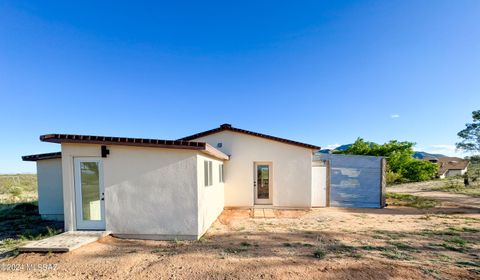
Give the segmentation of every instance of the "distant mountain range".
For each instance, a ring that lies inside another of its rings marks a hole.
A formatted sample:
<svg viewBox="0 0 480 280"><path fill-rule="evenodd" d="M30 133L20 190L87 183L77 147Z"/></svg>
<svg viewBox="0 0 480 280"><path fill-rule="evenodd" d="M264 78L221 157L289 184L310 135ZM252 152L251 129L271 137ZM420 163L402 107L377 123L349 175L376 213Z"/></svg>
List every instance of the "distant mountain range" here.
<svg viewBox="0 0 480 280"><path fill-rule="evenodd" d="M429 158L435 158L446 157L445 155L441 154L433 154L421 151L414 151L413 157L418 159Z"/></svg>
<svg viewBox="0 0 480 280"><path fill-rule="evenodd" d="M446 157L445 155L441 154L433 154L421 151L414 151L413 157L418 159L429 158L433 158ZM344 151L349 148L352 144L344 144L346 145L342 145L334 149L324 149L319 151L319 153L331 153L335 150L340 151Z"/></svg>

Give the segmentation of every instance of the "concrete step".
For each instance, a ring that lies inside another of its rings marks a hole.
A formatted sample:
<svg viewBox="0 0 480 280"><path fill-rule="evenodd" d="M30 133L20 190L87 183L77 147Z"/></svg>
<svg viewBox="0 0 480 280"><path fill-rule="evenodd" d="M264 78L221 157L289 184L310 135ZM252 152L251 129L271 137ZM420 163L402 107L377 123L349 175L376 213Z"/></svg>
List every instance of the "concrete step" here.
<svg viewBox="0 0 480 280"><path fill-rule="evenodd" d="M28 243L23 246L19 247L19 251L24 252L68 252L101 239L103 237L110 235L110 232L106 231L71 231L40 240L32 241Z"/></svg>
<svg viewBox="0 0 480 280"><path fill-rule="evenodd" d="M252 209L253 213L253 218L275 218L275 214L273 209L271 208L254 208Z"/></svg>

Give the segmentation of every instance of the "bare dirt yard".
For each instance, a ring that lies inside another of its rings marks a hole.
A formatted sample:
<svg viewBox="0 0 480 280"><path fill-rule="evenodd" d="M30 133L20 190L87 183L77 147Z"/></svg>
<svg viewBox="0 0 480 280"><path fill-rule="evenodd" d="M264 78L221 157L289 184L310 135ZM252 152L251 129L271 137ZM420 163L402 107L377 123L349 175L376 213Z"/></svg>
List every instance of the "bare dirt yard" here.
<svg viewBox="0 0 480 280"><path fill-rule="evenodd" d="M226 210L200 241L155 241L127 240L108 237L69 253L58 254L52 253L41 254L33 253L22 254L0 260L0 279L206 279L414 279L480 279L480 210L469 208L440 206L429 209L419 209L407 207L396 207L384 209L317 209L309 211L275 211L276 219L250 218L250 210ZM38 265L48 265L39 269Z"/></svg>
<svg viewBox="0 0 480 280"><path fill-rule="evenodd" d="M480 209L480 198L477 194L480 187L476 185L469 188L463 187L463 182L459 179L447 179L443 180L437 180L422 182L411 183L396 185L389 187L387 192L409 194L416 196L434 199L440 201L444 206L477 208ZM467 195L470 191L474 194Z"/></svg>

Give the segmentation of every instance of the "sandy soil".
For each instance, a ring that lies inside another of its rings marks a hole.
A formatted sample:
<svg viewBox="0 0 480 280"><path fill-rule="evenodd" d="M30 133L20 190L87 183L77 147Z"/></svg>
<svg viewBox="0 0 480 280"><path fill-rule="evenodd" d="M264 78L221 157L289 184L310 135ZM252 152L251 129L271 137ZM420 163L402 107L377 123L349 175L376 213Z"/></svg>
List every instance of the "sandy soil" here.
<svg viewBox="0 0 480 280"><path fill-rule="evenodd" d="M59 254L22 254L0 262L0 279L34 279L38 278L57 279L216 279L310 279L314 278L331 279L480 279L480 212L475 209L453 208L437 208L429 210L421 210L410 208L372 209L359 210L330 208L307 211L276 211L277 219L251 219L249 210L226 210L200 241L154 241L126 240L109 237L69 253ZM26 264L55 264L55 270L38 269L28 270ZM8 271L12 264L16 264L17 271Z"/></svg>

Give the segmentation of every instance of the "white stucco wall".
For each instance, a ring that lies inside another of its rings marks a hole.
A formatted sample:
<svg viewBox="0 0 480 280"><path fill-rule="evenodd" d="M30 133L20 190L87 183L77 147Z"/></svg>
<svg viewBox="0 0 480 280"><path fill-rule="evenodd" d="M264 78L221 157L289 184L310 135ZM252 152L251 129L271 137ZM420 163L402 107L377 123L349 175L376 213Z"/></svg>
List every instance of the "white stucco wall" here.
<svg viewBox="0 0 480 280"><path fill-rule="evenodd" d="M62 162L60 158L55 159L37 160L37 171L38 193L38 203L39 213L44 219L57 220L63 220L63 198L62 175Z"/></svg>
<svg viewBox="0 0 480 280"><path fill-rule="evenodd" d="M105 194L105 208L106 230L121 236L137 238L168 239L173 238L197 238L199 231L198 227L197 168L197 152L189 150L180 150L109 145L110 154L107 158L103 158ZM73 157L100 157L100 145L82 144L62 144L63 182L64 186L65 212L65 224L66 230L75 230L74 203Z"/></svg>
<svg viewBox="0 0 480 280"><path fill-rule="evenodd" d="M462 170L448 170L443 177L443 178L445 177L460 176L464 175L467 171L467 168L466 168Z"/></svg>
<svg viewBox="0 0 480 280"><path fill-rule="evenodd" d="M254 162L272 162L273 180L273 205L280 207L311 207L311 194L312 150L292 145L266 139L230 131L223 131L218 133L195 139L197 141L203 141L208 143L214 147L231 156L229 161L225 161L225 206L234 207L249 207L254 205L254 189L253 185L254 175ZM222 147L217 147L218 142L222 142Z"/></svg>
<svg viewBox="0 0 480 280"><path fill-rule="evenodd" d="M222 212L224 208L224 183L219 182L219 165L223 163L222 161L209 157L201 155L197 156L198 202L198 234L199 236L203 235ZM212 161L212 173L213 177L211 186L205 186L204 179L204 160L208 160Z"/></svg>

